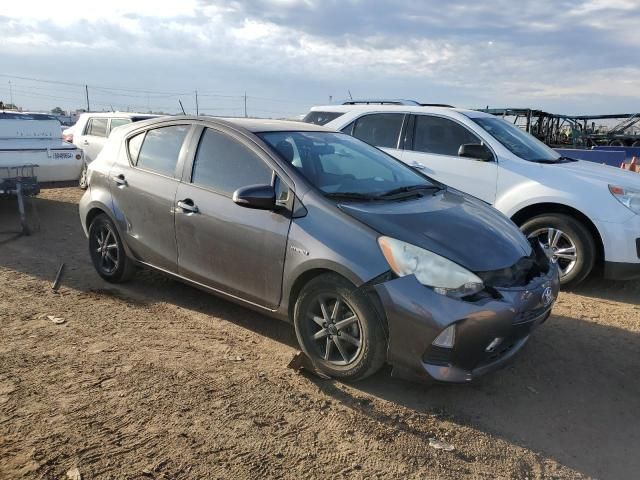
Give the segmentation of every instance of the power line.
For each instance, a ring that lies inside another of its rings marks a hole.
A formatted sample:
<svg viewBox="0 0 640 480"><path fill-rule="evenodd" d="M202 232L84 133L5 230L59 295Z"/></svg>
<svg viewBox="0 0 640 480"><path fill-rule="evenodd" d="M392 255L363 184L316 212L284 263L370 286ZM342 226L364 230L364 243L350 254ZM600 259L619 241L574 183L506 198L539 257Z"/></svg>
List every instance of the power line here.
<svg viewBox="0 0 640 480"><path fill-rule="evenodd" d="M89 87L93 88L97 88L105 90L110 90L142 93L146 94L149 93L169 95L185 95L188 93L182 92L173 92L136 89L116 87L108 87L88 84ZM32 81L44 83L83 87L86 85L81 83L68 82L53 80L48 80L31 77L18 76L0 73L0 76L10 78Z"/></svg>
<svg viewBox="0 0 640 480"><path fill-rule="evenodd" d="M138 89L106 86L78 83L44 79L38 78L12 75L0 73L1 77L11 78L44 83L64 85L84 88L86 85L92 89L110 92L114 95L136 97L136 95L128 95L121 93L113 93L113 91L128 92L134 92L146 95L152 94L161 97L168 97L189 95L189 92L179 92L159 91L147 89ZM305 105L318 102L311 101L305 102L305 101L245 95L240 94L236 95L232 95L219 93L206 93L198 92L199 97L240 98L247 96L248 99L252 99Z"/></svg>

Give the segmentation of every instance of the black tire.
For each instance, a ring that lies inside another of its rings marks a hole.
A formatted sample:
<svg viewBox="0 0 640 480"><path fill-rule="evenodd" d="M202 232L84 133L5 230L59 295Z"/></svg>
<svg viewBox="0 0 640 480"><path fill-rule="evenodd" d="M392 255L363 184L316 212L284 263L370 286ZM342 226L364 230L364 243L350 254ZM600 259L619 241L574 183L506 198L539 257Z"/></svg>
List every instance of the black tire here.
<svg viewBox="0 0 640 480"><path fill-rule="evenodd" d="M86 162L83 162L83 165L81 173L79 179L79 187L84 190L88 189L87 176L87 166Z"/></svg>
<svg viewBox="0 0 640 480"><path fill-rule="evenodd" d="M572 268L565 274L561 276L561 286L568 288L574 287L580 283L590 274L594 267L597 253L595 241L592 235L583 223L568 215L555 213L541 215L533 218L524 223L521 228L527 237L530 237L538 232L550 229L558 230L564 234L565 238L572 242L575 247L575 262ZM568 267L570 262L566 259L558 258L558 262L561 267Z"/></svg>
<svg viewBox="0 0 640 480"><path fill-rule="evenodd" d="M621 140L616 139L609 142L609 146L625 147L623 146L625 146L623 141Z"/></svg>
<svg viewBox="0 0 640 480"><path fill-rule="evenodd" d="M336 274L323 274L311 280L301 291L294 308L294 324L297 338L301 348L311 360L317 369L332 377L347 381L358 381L377 372L385 364L387 342L383 322L366 293L359 291L346 279ZM317 313L321 314L321 298L325 303L327 312L333 323L325 329L313 320ZM340 323L336 320L351 321L338 332L336 326ZM337 313L333 316L335 303L331 303L331 298L340 299ZM321 334L324 329L328 333L316 341L312 338L314 334ZM345 361L344 351L348 357L354 355L349 361ZM356 316L356 321L350 320L350 313ZM325 358L328 346L330 354L329 359ZM352 343L354 339L359 341L359 347Z"/></svg>
<svg viewBox="0 0 640 480"><path fill-rule="evenodd" d="M94 267L99 275L108 282L115 283L121 283L127 281L131 276L135 269L134 263L127 255L122 241L114 224L106 214L99 214L93 220L89 228L89 246L90 254Z"/></svg>

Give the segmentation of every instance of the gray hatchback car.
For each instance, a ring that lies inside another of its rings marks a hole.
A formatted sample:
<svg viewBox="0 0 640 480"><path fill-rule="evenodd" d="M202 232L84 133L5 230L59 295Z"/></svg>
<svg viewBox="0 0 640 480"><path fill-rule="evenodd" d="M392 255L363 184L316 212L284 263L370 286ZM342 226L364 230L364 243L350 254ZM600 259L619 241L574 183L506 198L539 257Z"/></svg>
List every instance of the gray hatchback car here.
<svg viewBox="0 0 640 480"><path fill-rule="evenodd" d="M108 282L123 282L139 266L148 266L200 288L293 323L299 344L320 371L343 380L357 380L376 372L386 361L399 376L463 383L506 363L526 342L533 330L548 318L559 289L558 269L537 242L531 245L512 222L490 206L435 181L381 151L347 135L310 124L253 119L217 119L185 116L157 118L116 130L88 171L89 188L80 202L80 214L95 269Z"/></svg>

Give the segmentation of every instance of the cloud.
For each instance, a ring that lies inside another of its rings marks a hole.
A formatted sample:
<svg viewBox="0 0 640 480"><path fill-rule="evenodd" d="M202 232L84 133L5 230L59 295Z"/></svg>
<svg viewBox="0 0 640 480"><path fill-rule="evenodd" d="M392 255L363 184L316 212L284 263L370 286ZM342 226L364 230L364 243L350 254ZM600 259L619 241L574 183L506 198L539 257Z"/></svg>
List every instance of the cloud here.
<svg viewBox="0 0 640 480"><path fill-rule="evenodd" d="M237 92L250 87L265 96L317 99L350 88L363 93L393 97L414 96L428 100L478 105L515 103L562 110L587 111L610 103L639 111L638 90L639 67L630 53L640 49L640 8L635 0L612 0L515 2L504 0L477 2L453 0L443 6L442 1L332 0L191 0L183 2L127 1L113 0L88 9L85 2L71 0L63 10L46 2L21 1L15 9L0 5L0 24L3 34L0 56L38 59L46 52L82 59L99 56L98 71L80 70L88 82L121 85L123 72L130 80L132 88L145 88L139 82L149 77L149 70L160 72L167 83L192 88L194 79L210 78L228 83L217 86L217 91ZM126 56L130 71L112 68ZM29 65L29 71L38 72L37 65ZM190 72L181 80L180 73Z"/></svg>

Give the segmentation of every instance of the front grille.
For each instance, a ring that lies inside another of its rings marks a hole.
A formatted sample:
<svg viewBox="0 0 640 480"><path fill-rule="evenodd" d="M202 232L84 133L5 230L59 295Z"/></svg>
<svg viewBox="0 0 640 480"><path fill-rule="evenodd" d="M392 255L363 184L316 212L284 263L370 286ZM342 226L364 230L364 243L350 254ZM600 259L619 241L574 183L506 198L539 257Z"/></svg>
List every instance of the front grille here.
<svg viewBox="0 0 640 480"><path fill-rule="evenodd" d="M431 345L423 358L424 362L433 365L445 366L451 364L451 356L452 350L449 348L447 348Z"/></svg>
<svg viewBox="0 0 640 480"><path fill-rule="evenodd" d="M486 286L497 288L505 288L525 286L529 284L533 279L541 275L548 273L550 266L549 258L543 250L538 241L534 239L530 242L532 247L532 253L528 256L522 258L512 266L504 269L476 273L483 281Z"/></svg>

